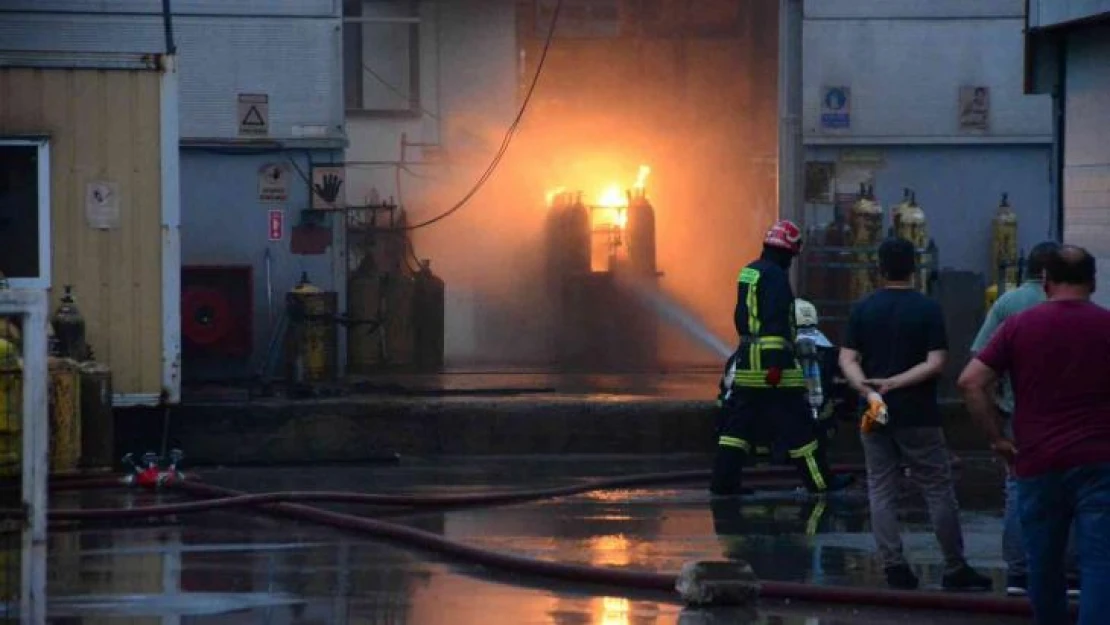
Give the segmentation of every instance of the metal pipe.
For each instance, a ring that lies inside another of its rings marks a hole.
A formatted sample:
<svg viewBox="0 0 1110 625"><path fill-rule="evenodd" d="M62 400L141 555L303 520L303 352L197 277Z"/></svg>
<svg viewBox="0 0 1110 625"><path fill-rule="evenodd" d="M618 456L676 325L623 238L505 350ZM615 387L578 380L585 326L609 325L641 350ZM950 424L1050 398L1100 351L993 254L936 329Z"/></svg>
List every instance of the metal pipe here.
<svg viewBox="0 0 1110 625"><path fill-rule="evenodd" d="M357 23L361 24L372 23L395 24L414 24L418 25L422 22L420 17L395 17L373 16L345 16L342 22L349 23Z"/></svg>
<svg viewBox="0 0 1110 625"><path fill-rule="evenodd" d="M779 0L778 112L779 116L778 168L778 208L779 218L797 221L804 217L801 203L804 172L801 124L802 95L802 42L803 8L801 0Z"/></svg>
<svg viewBox="0 0 1110 625"><path fill-rule="evenodd" d="M272 267L272 256L269 246L264 250L264 259L266 286L267 308L267 317L268 325L267 329L269 333L273 333L273 290Z"/></svg>
<svg viewBox="0 0 1110 625"><path fill-rule="evenodd" d="M174 32L172 20L172 15L171 0L163 0L162 3L165 35L166 55L172 55L176 54L176 45L174 39Z"/></svg>

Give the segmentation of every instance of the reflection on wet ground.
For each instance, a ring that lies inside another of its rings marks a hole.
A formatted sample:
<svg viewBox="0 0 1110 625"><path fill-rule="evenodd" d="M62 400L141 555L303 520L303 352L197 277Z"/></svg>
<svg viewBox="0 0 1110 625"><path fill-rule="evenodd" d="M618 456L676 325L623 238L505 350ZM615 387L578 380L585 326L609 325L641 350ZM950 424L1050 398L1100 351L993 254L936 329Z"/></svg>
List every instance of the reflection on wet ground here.
<svg viewBox="0 0 1110 625"><path fill-rule="evenodd" d="M694 612L652 596L623 596L613 589L555 587L541 580L512 578L310 525L228 510L127 527L98 525L53 532L50 540L49 585L54 623L192 623L219 624L366 623L426 625L484 625L489 622L573 625L627 625L755 622L805 625L890 622L955 624L982 622L982 617L769 604L755 616L738 612ZM785 491L711 503L700 485L678 488L624 490L504 507L415 514L391 519L464 542L542 559L674 572L686 561L731 556L749 560L761 578L859 586L882 586L881 570L874 561L865 501L860 492L820 501ZM276 470L242 469L206 472L208 482L253 491L298 489L357 490L368 492L449 492L547 486L597 476L706 467L704 458L588 458L439 459L434 462L354 468ZM970 461L963 473L960 493L969 559L1002 583L998 470L987 461ZM906 499L906 552L928 585L938 583L941 561L919 500ZM55 507L136 506L175 499L173 494L83 492L59 494L52 499Z"/></svg>

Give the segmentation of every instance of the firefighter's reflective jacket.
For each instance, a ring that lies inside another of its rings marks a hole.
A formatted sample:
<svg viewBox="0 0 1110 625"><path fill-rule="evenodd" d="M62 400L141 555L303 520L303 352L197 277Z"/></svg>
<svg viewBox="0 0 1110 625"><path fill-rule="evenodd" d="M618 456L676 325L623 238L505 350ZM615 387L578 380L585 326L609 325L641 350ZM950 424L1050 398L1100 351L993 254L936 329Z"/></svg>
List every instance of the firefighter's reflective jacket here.
<svg viewBox="0 0 1110 625"><path fill-rule="evenodd" d="M805 389L802 371L794 355L793 346L797 334L793 302L794 298L787 271L770 260L758 259L742 269L738 278L738 297L733 321L740 338L740 347L729 361L726 378L731 374L731 384L722 388L764 388Z"/></svg>

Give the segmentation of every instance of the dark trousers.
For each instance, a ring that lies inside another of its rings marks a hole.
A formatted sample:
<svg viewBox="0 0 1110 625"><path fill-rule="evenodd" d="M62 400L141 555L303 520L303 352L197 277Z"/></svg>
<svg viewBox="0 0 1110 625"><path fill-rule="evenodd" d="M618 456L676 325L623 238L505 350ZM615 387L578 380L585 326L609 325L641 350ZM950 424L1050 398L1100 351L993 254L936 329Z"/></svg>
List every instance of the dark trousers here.
<svg viewBox="0 0 1110 625"><path fill-rule="evenodd" d="M718 430L718 445L710 488L712 493L722 495L736 494L742 491L742 471L750 455L759 447L770 446L781 449L798 470L805 485L811 492L822 492L827 490L832 476L825 456L824 446L819 443L817 428L804 392L799 389L751 389L735 388L722 409Z"/></svg>
<svg viewBox="0 0 1110 625"><path fill-rule="evenodd" d="M1028 593L1038 625L1060 625L1071 623L1067 610L1066 549L1070 532L1074 530L1082 585L1079 625L1105 624L1110 617L1110 464L1097 464L1025 478L1018 478L1017 482L1022 534L1028 558Z"/></svg>

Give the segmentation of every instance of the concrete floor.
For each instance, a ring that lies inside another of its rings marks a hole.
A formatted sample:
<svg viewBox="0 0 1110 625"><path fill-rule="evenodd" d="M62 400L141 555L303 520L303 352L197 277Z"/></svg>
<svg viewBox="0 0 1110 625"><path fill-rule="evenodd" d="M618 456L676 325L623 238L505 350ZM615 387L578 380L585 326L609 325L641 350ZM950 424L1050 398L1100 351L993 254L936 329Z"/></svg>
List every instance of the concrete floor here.
<svg viewBox="0 0 1110 625"><path fill-rule="evenodd" d="M94 526L51 534L49 570L52 623L214 624L368 623L422 625L482 625L498 623L630 625L758 622L802 625L897 622L950 624L1026 622L983 617L768 604L754 618L741 612L695 613L648 596L627 597L616 591L545 584L542 580L521 580L316 527L239 512L214 512L138 527ZM685 487L615 491L506 507L460 510L392 518L466 543L550 560L674 572L686 561L734 556L748 560L761 578L863 586L881 586L881 571L874 561L865 500L858 491L819 503L785 490L712 506L700 484ZM201 474L207 482L253 491L300 489L355 490L366 492L458 492L564 484L588 477L707 467L706 457L594 457L439 459L369 467L211 470ZM999 471L988 459L971 459L962 473L960 490L969 560L1002 583ZM906 500L906 552L927 585L938 584L941 562L919 499ZM55 495L54 507L141 505L177 497L136 492L89 493Z"/></svg>

